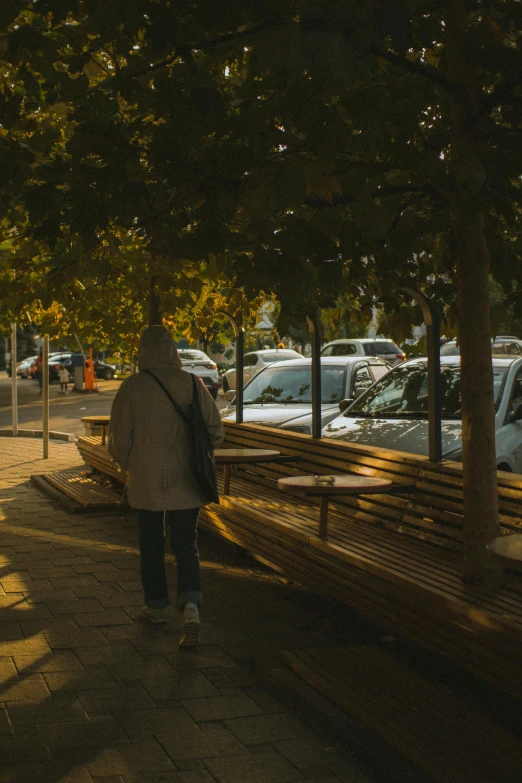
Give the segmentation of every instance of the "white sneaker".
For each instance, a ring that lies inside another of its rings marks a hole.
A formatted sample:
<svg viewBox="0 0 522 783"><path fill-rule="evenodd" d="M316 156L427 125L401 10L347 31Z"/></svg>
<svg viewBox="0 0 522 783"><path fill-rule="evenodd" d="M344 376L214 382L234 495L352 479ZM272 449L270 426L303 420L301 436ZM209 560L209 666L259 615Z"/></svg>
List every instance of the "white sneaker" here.
<svg viewBox="0 0 522 783"><path fill-rule="evenodd" d="M153 624L162 624L168 622L168 611L169 607L159 608L153 608L146 606L144 606L141 611L141 617L145 619Z"/></svg>
<svg viewBox="0 0 522 783"><path fill-rule="evenodd" d="M180 647L192 647L198 645L201 626L201 622L198 607L192 604L187 604L184 609L184 622L179 644Z"/></svg>

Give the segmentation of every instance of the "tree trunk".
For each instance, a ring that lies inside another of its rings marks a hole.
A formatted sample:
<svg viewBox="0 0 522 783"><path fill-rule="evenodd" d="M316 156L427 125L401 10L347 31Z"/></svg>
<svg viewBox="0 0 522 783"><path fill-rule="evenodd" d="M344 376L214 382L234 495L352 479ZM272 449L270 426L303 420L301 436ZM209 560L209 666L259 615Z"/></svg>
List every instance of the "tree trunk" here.
<svg viewBox="0 0 522 783"><path fill-rule="evenodd" d="M161 299L156 290L156 277L151 277L150 280L148 308L148 326L158 325L162 325L163 321L161 310Z"/></svg>
<svg viewBox="0 0 522 783"><path fill-rule="evenodd" d="M452 211L456 269L458 280L458 316L461 353L461 387L464 505L464 578L466 582L494 586L501 581L502 570L485 545L499 534L493 383L488 290L489 260L480 195L484 187L485 171L479 157L476 119L479 90L475 67L468 58L465 45L469 22L463 0L447 0L448 15L446 22L448 75L457 88L451 96L450 182L454 183L449 194Z"/></svg>
<svg viewBox="0 0 522 783"><path fill-rule="evenodd" d="M459 335L461 350L461 385L464 480L464 579L468 582L478 582L492 586L499 582L500 568L486 548L487 543L500 534L498 519L498 506L493 383L490 334L488 286L489 262L482 215L469 215L457 207L454 211L454 224L457 237L458 307Z"/></svg>

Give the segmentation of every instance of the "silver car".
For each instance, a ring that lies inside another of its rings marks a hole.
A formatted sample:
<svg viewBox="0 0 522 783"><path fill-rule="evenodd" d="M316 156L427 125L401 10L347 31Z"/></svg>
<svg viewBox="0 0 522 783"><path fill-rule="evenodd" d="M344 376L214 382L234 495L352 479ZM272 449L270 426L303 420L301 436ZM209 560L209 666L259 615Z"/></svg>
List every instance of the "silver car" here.
<svg viewBox="0 0 522 783"><path fill-rule="evenodd" d="M296 351L289 349L266 349L250 352L245 354L243 360L243 373L244 383L262 369L275 362L280 362L295 359L303 359L302 355ZM225 392L236 388L236 368L227 371L223 377L223 388Z"/></svg>
<svg viewBox="0 0 522 783"><path fill-rule="evenodd" d="M30 378L30 373L31 365L35 362L38 357L36 356L32 356L23 360L17 364L16 373L19 377L26 379Z"/></svg>
<svg viewBox="0 0 522 783"><path fill-rule="evenodd" d="M384 338L358 338L354 339L344 338L327 343L321 350L321 357L336 356L361 356L376 357L381 359L394 366L404 361L407 357L392 340Z"/></svg>
<svg viewBox="0 0 522 783"><path fill-rule="evenodd" d="M427 360L423 358L409 361L395 368L325 427L323 436L337 440L425 455L428 455L428 401ZM497 468L522 474L522 358L494 357L493 366ZM460 400L460 356L446 356L441 359L442 430L443 457L460 461L462 457L462 430Z"/></svg>
<svg viewBox="0 0 522 783"><path fill-rule="evenodd" d="M201 378L206 387L215 400L217 397L219 385L217 365L210 358L206 353L197 349L178 349L178 354L181 360L183 369Z"/></svg>
<svg viewBox="0 0 522 783"><path fill-rule="evenodd" d="M268 366L253 377L244 389L244 422L287 429L308 434L312 433L312 408L311 359L302 358L298 360L282 362ZM321 409L322 427L338 415L340 402L355 398L390 371L391 367L380 359L353 357L321 359L321 378L322 404ZM220 412L223 419L235 421L235 405L232 399L229 405ZM225 397L233 397L233 392L229 391Z"/></svg>

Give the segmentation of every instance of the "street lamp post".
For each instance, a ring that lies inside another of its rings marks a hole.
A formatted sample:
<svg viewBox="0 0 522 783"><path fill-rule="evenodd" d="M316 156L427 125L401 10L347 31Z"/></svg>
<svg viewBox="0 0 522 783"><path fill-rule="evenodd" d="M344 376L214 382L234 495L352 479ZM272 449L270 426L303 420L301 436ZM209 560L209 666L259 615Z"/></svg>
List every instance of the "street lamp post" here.
<svg viewBox="0 0 522 783"><path fill-rule="evenodd" d="M243 389L244 373L243 369L244 345L244 330L235 317L225 311L218 311L217 315L221 315L227 319L233 327L236 340L236 423L243 423Z"/></svg>
<svg viewBox="0 0 522 783"><path fill-rule="evenodd" d="M307 321L311 336L312 354L312 365L311 369L312 375L312 437L320 440L322 427L321 424L321 369L320 354L321 342L320 333L316 317L311 317L307 316Z"/></svg>
<svg viewBox="0 0 522 783"><path fill-rule="evenodd" d="M43 339L42 366L41 365L42 375L42 391L43 419L42 435L43 447L43 459L49 459L49 336L45 335Z"/></svg>
<svg viewBox="0 0 522 783"><path fill-rule="evenodd" d="M17 374L16 369L17 361L17 324L12 322L11 343L11 375L12 417L12 433L13 437L18 437L18 408L17 385Z"/></svg>

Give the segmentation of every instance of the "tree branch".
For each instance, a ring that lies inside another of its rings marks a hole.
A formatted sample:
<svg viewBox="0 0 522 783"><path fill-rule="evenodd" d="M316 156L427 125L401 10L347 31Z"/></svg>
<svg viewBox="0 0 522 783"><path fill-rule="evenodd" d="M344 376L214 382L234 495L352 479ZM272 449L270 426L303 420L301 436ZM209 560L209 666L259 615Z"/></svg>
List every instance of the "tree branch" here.
<svg viewBox="0 0 522 783"><path fill-rule="evenodd" d="M146 68L132 74L132 78L139 78L150 74L172 64L180 57L190 54L195 50L204 51L228 42L240 39L281 25L275 22L267 21L250 28L223 35L213 39L197 43L186 44L177 48L174 54L165 59Z"/></svg>
<svg viewBox="0 0 522 783"><path fill-rule="evenodd" d="M418 61L414 61L401 57L393 52L388 50L382 50L372 46L369 51L373 55L385 60L404 69L428 79L442 87L448 94L455 95L460 95L461 91L459 85L446 78L438 70L427 64Z"/></svg>
<svg viewBox="0 0 522 783"><path fill-rule="evenodd" d="M379 188L371 194L371 198L378 198L395 195L406 194L415 194L438 195L431 186L425 186L398 185L394 186L384 186ZM324 199L307 199L303 202L306 206L310 206L315 208L334 207L357 202L357 196L351 195L339 195L333 197L331 202Z"/></svg>

